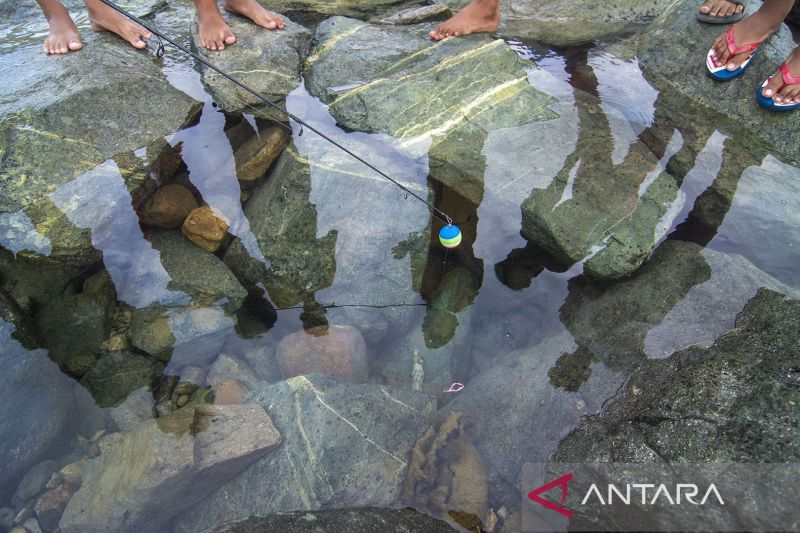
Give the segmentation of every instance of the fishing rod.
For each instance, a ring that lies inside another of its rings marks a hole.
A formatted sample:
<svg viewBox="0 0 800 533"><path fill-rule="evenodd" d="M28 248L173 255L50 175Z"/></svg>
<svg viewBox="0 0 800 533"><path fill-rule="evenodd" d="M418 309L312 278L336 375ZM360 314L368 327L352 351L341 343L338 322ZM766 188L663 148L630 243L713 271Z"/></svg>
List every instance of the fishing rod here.
<svg viewBox="0 0 800 533"><path fill-rule="evenodd" d="M100 0L106 5L131 20L137 23L159 38L159 47L157 53L159 57L163 56L164 50L163 40L222 76L231 82L248 92L273 109L311 131L360 162L429 207L435 217L445 224L439 235L440 242L447 248L455 248L461 243L462 237L460 229L453 224L452 218L428 201L406 187L375 166L327 135L290 112L281 108L260 93L216 66L201 56L175 41L147 23L109 0Z"/></svg>

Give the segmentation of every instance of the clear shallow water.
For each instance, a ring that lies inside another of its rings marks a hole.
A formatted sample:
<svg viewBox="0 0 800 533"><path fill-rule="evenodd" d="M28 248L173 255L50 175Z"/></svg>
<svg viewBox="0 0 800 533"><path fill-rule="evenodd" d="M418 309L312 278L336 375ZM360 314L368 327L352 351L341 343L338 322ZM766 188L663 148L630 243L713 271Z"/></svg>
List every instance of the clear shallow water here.
<svg viewBox="0 0 800 533"><path fill-rule="evenodd" d="M281 380L273 352L282 338L314 323L357 324L372 355L370 381L411 388L411 348L431 313L431 301L447 273L464 267L472 279L466 307L454 313L459 323L444 344L422 354L430 361L447 360L449 371L431 375L428 391L438 397L440 407L459 398L439 392L452 380L466 384L465 392L499 379L496 389L513 397L514 377L503 365L518 358L543 358L534 380L577 406L568 415L539 404L543 421L556 423L545 436L532 426L529 440L542 439L536 459L546 459L556 442L577 425L578 416L597 412L641 356L660 358L693 344L707 346L732 328L735 315L762 284L795 296L800 288L796 231L797 198L770 194L786 185L786 165L769 155L759 167L748 167L736 178L736 194L714 228L697 222L693 213L725 164L726 133L712 131L683 179L675 202L662 221L658 241L683 240L700 244L710 273L695 280L693 272L684 272L691 288L674 292L643 315L620 307L621 319L613 336L576 311L586 279L581 262L565 266L522 238L520 204L534 192L551 186L557 174L566 169L567 184L555 209L572 201L584 186L582 168L592 163L580 154L586 134L593 134L610 169L623 165L649 128L659 127L659 93L645 80L634 59L621 59L601 47L559 52L513 43L521 57L532 59L528 80L535 88L558 98L556 120L491 132L484 144L483 192L478 203L428 178L428 139L400 140L381 135L342 131L323 105L300 87L287 98L287 108L423 195L429 195L461 224L466 238L461 252L446 254L434 244L420 261L394 251L416 236L439 230L426 208L308 132L301 136L297 125L290 125L295 148L311 165L307 203L311 204L317 242L336 231L335 276L302 302L283 306L268 294L250 295L242 313L233 316L223 310L225 301L186 308L192 297L175 288L158 252L150 245L151 231L141 227L122 178L114 162L108 162L55 191L52 202L77 226L92 229L92 244L101 252L119 301L135 309L158 303L168 306L169 324L176 344L163 373L185 376L190 368L206 371L222 352L251 365L261 382ZM254 136L270 124L257 115L228 115L216 108L189 62L171 51L162 66L171 84L204 104L198 122L166 139L181 152L183 166L179 171L243 243L251 259L269 268L272 263L256 245L253 226L242 205L234 158L239 139L229 139L229 131L249 128ZM693 134L676 129L668 136L656 165L640 169L639 198L643 195ZM491 475L507 463L535 458L494 458L492 435L477 433L476 442ZM637 286L630 299L660 298L668 278L655 277ZM0 237L2 246L16 253L22 246L46 252L47 245L28 233L25 238ZM588 365L572 367L559 355L578 352L579 345L595 353ZM578 386L567 391L548 371L557 369ZM600 134L584 125L587 110L600 116ZM326 253L322 246L304 241L297 244L307 254ZM508 158L509 146L527 146L522 158ZM51 454L59 458L74 451L71 442ZM621 290L638 282L636 277L613 284ZM492 506L513 505L490 493ZM749 276L747 284L739 274L731 276L733 265ZM188 323L212 323L208 329L188 327ZM485 418L514 415L485 412ZM549 341L557 346L552 353L545 347ZM24 219L13 226L26 228Z"/></svg>

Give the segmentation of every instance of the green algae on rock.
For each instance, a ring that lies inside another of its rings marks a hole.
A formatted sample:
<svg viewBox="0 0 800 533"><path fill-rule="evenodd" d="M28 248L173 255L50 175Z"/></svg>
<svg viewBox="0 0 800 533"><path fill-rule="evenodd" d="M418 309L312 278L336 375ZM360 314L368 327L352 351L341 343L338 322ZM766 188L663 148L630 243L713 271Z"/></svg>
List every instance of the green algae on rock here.
<svg viewBox="0 0 800 533"><path fill-rule="evenodd" d="M237 42L222 51L210 51L200 46L197 20L192 26L193 45L197 53L219 68L271 100L283 98L299 84L301 67L311 45L311 32L304 27L284 17L286 24L284 29L271 31L237 15L224 11L224 18L236 36ZM218 104L226 111L251 113L254 107L262 110L265 106L261 100L233 83L218 73L199 64L202 74L203 82Z"/></svg>
<svg viewBox="0 0 800 533"><path fill-rule="evenodd" d="M50 250L46 254L21 250L21 255L37 263L45 262L86 266L98 260L100 256L93 248L88 229L72 223L53 202L52 195L60 188L106 161L113 159L131 193L141 187L151 166L168 147L164 137L182 128L198 111L200 104L169 85L157 66L144 54L110 36L97 35L86 38L86 49L55 61L43 54L40 47L22 47L3 53L0 63L0 77L7 81L0 89L0 210L11 213L21 211L26 213L37 233L50 241Z"/></svg>
<svg viewBox="0 0 800 533"><path fill-rule="evenodd" d="M580 45L642 29L668 6L672 4L674 0L617 0L613 2L599 2L591 0L500 0L501 24L496 33L512 38L520 38L544 43L559 47ZM469 2L466 0L437 0L458 11Z"/></svg>

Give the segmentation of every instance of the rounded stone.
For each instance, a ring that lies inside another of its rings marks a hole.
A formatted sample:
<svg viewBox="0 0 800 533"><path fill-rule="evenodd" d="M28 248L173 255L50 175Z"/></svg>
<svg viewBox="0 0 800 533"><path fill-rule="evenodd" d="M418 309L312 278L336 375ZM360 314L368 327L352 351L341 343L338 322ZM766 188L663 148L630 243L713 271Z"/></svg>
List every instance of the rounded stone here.
<svg viewBox="0 0 800 533"><path fill-rule="evenodd" d="M367 381L369 371L367 348L361 332L350 326L319 326L291 334L282 339L276 350L277 361L284 378L315 373L332 375L353 383L363 383Z"/></svg>
<svg viewBox="0 0 800 533"><path fill-rule="evenodd" d="M141 222L146 225L169 229L179 227L190 213L199 206L192 193L182 185L170 184L161 187L145 201L139 213Z"/></svg>
<svg viewBox="0 0 800 533"><path fill-rule="evenodd" d="M204 249L211 252L215 252L220 246L228 230L228 224L217 216L211 208L207 206L203 206L193 210L185 219L182 226L182 232L191 242Z"/></svg>

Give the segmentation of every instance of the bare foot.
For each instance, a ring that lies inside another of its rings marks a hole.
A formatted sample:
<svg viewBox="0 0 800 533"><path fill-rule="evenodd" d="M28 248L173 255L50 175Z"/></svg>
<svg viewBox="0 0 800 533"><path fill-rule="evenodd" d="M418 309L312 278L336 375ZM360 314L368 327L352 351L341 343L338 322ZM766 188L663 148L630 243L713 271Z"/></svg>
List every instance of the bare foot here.
<svg viewBox="0 0 800 533"><path fill-rule="evenodd" d="M103 3L99 0L85 0L85 4L88 10L92 29L97 32L108 31L115 33L131 44L135 48L141 49L146 47L145 40L151 38L151 33L140 25L132 21Z"/></svg>
<svg viewBox="0 0 800 533"><path fill-rule="evenodd" d="M45 12L49 25L49 34L43 44L44 51L48 54L64 54L81 49L83 45L75 25L66 9L60 3L54 2Z"/></svg>
<svg viewBox="0 0 800 533"><path fill-rule="evenodd" d="M756 43L766 39L779 28L785 16L776 16L772 11L762 8L757 12L733 26L734 39L737 46L743 46ZM732 71L738 69L753 53L748 51L734 56L730 53L724 33L716 39L712 46L716 65L726 64L727 70Z"/></svg>
<svg viewBox="0 0 800 533"><path fill-rule="evenodd" d="M786 85L781 71L779 70L769 81L767 85L762 91L763 96L767 98L772 98L773 102L777 104L784 105L796 104L800 103L800 85ZM786 61L789 68L789 73L793 76L800 77L800 47L796 47Z"/></svg>
<svg viewBox="0 0 800 533"><path fill-rule="evenodd" d="M727 0L707 0L699 9L700 13L716 17L726 17L741 13L745 10L743 5L736 4Z"/></svg>
<svg viewBox="0 0 800 533"><path fill-rule="evenodd" d="M228 11L247 17L256 24L271 30L278 29L282 29L286 26L283 18L261 6L256 0L223 0L223 7Z"/></svg>
<svg viewBox="0 0 800 533"><path fill-rule="evenodd" d="M236 38L229 26L224 21L217 5L217 0L194 0L198 15L200 44L205 48L214 51L220 51L225 49L226 45L231 45L236 42Z"/></svg>
<svg viewBox="0 0 800 533"><path fill-rule="evenodd" d="M466 35L472 33L496 31L500 21L499 0L473 0L467 6L430 33L430 37L437 41L450 37Z"/></svg>

